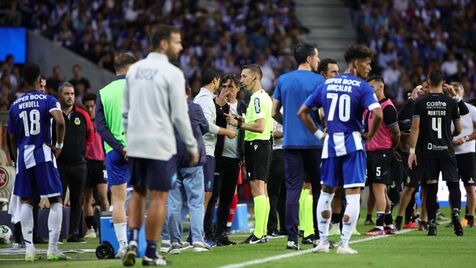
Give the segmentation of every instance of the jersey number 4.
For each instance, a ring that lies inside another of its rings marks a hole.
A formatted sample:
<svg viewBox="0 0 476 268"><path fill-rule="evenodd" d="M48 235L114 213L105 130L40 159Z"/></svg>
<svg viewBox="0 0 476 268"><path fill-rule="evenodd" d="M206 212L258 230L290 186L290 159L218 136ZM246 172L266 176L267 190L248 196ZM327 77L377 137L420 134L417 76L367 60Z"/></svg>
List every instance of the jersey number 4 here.
<svg viewBox="0 0 476 268"><path fill-rule="evenodd" d="M442 118L440 117L436 118L432 118L432 130L437 132L437 138L440 139L442 138Z"/></svg>
<svg viewBox="0 0 476 268"><path fill-rule="evenodd" d="M351 100L349 95L345 94L340 95L336 93L327 93L326 97L331 100L331 103L329 108L328 121L333 121L334 119L335 111L337 104L339 105L338 110L338 115L339 119L341 122L345 122L349 121L350 118Z"/></svg>
<svg viewBox="0 0 476 268"><path fill-rule="evenodd" d="M32 110L28 112L26 111L22 111L18 116L22 119L24 128L25 136L36 135L40 134L40 111L36 109Z"/></svg>

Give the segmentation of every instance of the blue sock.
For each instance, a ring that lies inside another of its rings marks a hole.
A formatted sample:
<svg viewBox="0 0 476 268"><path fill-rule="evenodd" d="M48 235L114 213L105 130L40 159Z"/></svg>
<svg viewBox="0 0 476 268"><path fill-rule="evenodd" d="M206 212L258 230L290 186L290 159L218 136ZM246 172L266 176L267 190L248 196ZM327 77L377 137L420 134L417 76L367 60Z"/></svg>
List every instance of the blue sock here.
<svg viewBox="0 0 476 268"><path fill-rule="evenodd" d="M152 240L147 240L147 245L145 255L150 258L156 258L157 256L157 242Z"/></svg>
<svg viewBox="0 0 476 268"><path fill-rule="evenodd" d="M138 228L130 228L128 231L128 238L129 242L135 240L133 241L138 241L138 238L140 229Z"/></svg>

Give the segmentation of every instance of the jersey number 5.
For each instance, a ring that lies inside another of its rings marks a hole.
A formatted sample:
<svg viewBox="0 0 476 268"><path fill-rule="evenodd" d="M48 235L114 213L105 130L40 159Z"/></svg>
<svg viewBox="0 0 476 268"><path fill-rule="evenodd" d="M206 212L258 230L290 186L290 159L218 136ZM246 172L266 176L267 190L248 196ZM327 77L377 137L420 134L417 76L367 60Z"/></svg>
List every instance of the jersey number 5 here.
<svg viewBox="0 0 476 268"><path fill-rule="evenodd" d="M333 122L336 107L338 102L339 107L338 112L339 119L341 122L345 122L349 121L350 117L350 110L351 100L349 95L345 94L340 95L336 93L327 93L326 97L331 100L331 103L329 109L328 120Z"/></svg>
<svg viewBox="0 0 476 268"><path fill-rule="evenodd" d="M432 130L437 132L437 138L440 139L442 138L442 118L440 117L436 118L432 118Z"/></svg>
<svg viewBox="0 0 476 268"><path fill-rule="evenodd" d="M24 128L25 136L36 135L40 133L40 114L39 110L35 109L32 110L28 112L27 111L23 111L18 115L22 119Z"/></svg>

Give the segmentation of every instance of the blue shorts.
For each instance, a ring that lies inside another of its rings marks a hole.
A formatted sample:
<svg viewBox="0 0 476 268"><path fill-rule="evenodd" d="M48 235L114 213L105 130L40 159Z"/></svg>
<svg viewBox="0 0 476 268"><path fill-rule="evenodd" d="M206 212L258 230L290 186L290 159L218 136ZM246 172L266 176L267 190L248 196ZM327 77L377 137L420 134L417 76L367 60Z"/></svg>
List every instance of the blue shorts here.
<svg viewBox="0 0 476 268"><path fill-rule="evenodd" d="M62 185L58 170L52 161L39 163L35 166L17 173L16 176L14 190L14 194L23 198L36 198L38 195L43 198L62 196Z"/></svg>
<svg viewBox="0 0 476 268"><path fill-rule="evenodd" d="M130 177L129 167L127 161L122 154L117 152L114 150L106 153L106 163L107 181L109 186L113 185L114 186L123 184L128 182Z"/></svg>
<svg viewBox="0 0 476 268"><path fill-rule="evenodd" d="M174 187L176 182L177 162L177 157L175 156L166 161L151 159L129 157L129 166L131 175L131 183L134 188L143 189L147 189L159 191L168 191Z"/></svg>
<svg viewBox="0 0 476 268"><path fill-rule="evenodd" d="M332 188L343 185L344 188L365 187L366 159L366 155L364 151L360 150L340 157L333 157L325 159L322 159L321 170L321 184Z"/></svg>
<svg viewBox="0 0 476 268"><path fill-rule="evenodd" d="M216 163L215 161L215 157L207 155L206 158L206 162L203 166L204 184L205 193L206 192L213 192L213 184L214 180Z"/></svg>

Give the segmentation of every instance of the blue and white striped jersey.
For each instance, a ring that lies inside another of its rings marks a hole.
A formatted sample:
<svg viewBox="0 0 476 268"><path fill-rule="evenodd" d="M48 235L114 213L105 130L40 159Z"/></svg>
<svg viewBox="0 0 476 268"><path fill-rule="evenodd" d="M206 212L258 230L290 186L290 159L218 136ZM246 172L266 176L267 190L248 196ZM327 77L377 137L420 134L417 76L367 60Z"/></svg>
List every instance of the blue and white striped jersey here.
<svg viewBox="0 0 476 268"><path fill-rule="evenodd" d="M54 155L51 150L47 145L52 143L51 136L52 118L51 113L54 109L61 111L61 107L56 98L36 90L32 90L14 102L10 107L8 125L8 133L14 135L17 146L17 173L35 166L37 164L50 161L56 163Z"/></svg>
<svg viewBox="0 0 476 268"><path fill-rule="evenodd" d="M310 108L317 107L323 107L326 116L327 128L327 135L324 141L322 156L323 159L342 156L365 148L361 134L363 130L362 116L365 109L371 110L380 106L372 88L367 82L352 75L348 74L342 74L326 80L324 84L316 88L312 95L303 103Z"/></svg>

